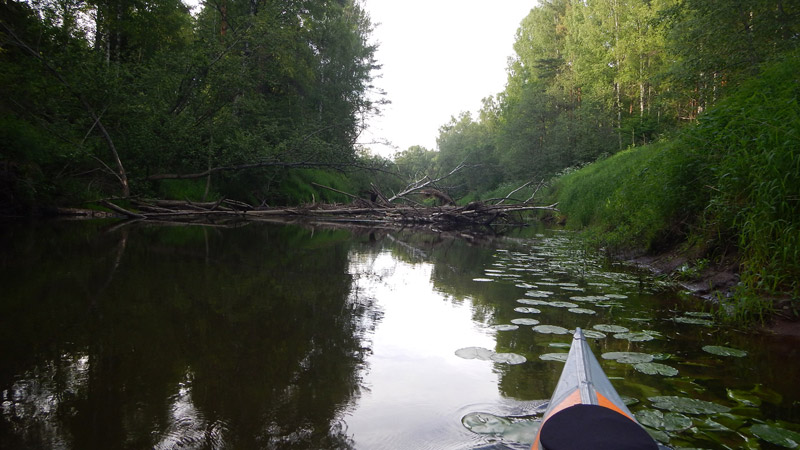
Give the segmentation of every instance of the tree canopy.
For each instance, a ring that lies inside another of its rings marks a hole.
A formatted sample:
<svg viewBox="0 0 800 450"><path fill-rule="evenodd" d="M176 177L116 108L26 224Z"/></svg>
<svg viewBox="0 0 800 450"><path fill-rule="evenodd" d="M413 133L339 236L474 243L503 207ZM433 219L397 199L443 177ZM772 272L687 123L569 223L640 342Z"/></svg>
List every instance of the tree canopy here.
<svg viewBox="0 0 800 450"><path fill-rule="evenodd" d="M2 204L57 201L60 196L127 195L160 189L155 180L187 178L186 174L216 173L212 189L260 200L281 175L274 167L334 166L354 161L358 153L357 138L377 106L371 81L378 66L374 58L375 46L368 41L373 26L358 2L350 0L207 0L195 15L179 0L4 0L0 6L0 139L2 147ZM260 169L240 173L223 169L244 165Z"/></svg>
<svg viewBox="0 0 800 450"><path fill-rule="evenodd" d="M520 23L514 46L515 56L509 61L506 90L485 101L477 120L462 115L440 129L438 161L466 160L467 164L484 167L470 176L470 189L488 190L502 184L550 177L567 168L581 165L626 148L650 143L687 123L694 123L698 116L725 96L746 79L757 75L761 63L782 57L797 45L800 28L800 8L796 2L773 0L719 2L715 0L541 0Z"/></svg>

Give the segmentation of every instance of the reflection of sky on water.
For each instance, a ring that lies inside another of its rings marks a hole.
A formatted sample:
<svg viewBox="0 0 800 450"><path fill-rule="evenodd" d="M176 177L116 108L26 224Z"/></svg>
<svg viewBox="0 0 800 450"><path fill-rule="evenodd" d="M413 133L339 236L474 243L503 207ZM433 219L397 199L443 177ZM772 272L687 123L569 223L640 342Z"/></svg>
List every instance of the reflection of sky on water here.
<svg viewBox="0 0 800 450"><path fill-rule="evenodd" d="M227 428L223 421L208 421L195 405L192 399L192 387L193 373L187 368L184 380L177 385L176 393L169 398L169 420L167 428L159 433L158 442L152 447L156 450L163 450L179 448L224 448L224 442L223 435Z"/></svg>
<svg viewBox="0 0 800 450"><path fill-rule="evenodd" d="M7 389L2 391L2 414L7 423L20 435L26 434L31 423L41 431L41 436L46 440L41 444L50 449L69 449L69 431L65 429L57 413L60 401L78 398L87 388L88 372L90 367L88 355L78 354L61 354L60 361L49 361L24 374Z"/></svg>
<svg viewBox="0 0 800 450"><path fill-rule="evenodd" d="M494 337L478 327L472 319L473 312L471 299L456 301L435 290L431 278L433 265L426 263L410 264L397 260L388 252L370 255L360 254L351 258L351 269L359 295L373 298L382 315L373 332L366 337L371 349L363 381L365 389L344 420L358 448L392 448L393 441L419 448L446 448L447 442L464 444L473 438L460 424L466 406L475 404L497 402L499 395L497 387L498 377L489 361L463 360L453 354L457 349L469 346L495 347ZM449 432L441 430L443 422L448 424Z"/></svg>

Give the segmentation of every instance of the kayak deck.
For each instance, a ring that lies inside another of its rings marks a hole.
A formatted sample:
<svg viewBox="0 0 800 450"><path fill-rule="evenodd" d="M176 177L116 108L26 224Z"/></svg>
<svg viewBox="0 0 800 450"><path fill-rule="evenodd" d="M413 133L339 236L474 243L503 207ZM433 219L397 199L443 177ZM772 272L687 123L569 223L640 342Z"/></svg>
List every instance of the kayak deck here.
<svg viewBox="0 0 800 450"><path fill-rule="evenodd" d="M575 332L566 362L531 450L558 450L562 448L593 448L599 450L604 448L646 450L659 448L655 442L636 420L609 380L590 348L582 332L579 327Z"/></svg>

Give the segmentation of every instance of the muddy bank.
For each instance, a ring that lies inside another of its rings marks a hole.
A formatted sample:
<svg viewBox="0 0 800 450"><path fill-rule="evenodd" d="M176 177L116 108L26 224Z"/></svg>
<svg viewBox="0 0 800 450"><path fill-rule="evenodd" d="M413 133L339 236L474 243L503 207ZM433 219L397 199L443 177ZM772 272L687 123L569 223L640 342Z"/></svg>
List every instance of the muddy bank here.
<svg viewBox="0 0 800 450"><path fill-rule="evenodd" d="M695 295L705 299L714 301L719 298L726 298L731 296L731 290L739 283L738 262L733 258L729 258L720 263L714 264L698 263L696 259L688 255L675 251L655 255L642 255L625 259L630 263L639 267L645 268L657 275L668 276L673 279L685 289Z"/></svg>
<svg viewBox="0 0 800 450"><path fill-rule="evenodd" d="M669 277L691 294L717 305L720 299L731 298L733 289L740 283L738 271L739 263L735 257L724 258L722 262L714 264L699 263L696 257L676 250L672 250L667 252L655 255L644 255L628 256L623 259L627 262L638 267L646 269L656 275ZM788 299L773 299L774 310L772 315L765 324L757 326L762 332L800 339L800 318L794 310L792 301Z"/></svg>

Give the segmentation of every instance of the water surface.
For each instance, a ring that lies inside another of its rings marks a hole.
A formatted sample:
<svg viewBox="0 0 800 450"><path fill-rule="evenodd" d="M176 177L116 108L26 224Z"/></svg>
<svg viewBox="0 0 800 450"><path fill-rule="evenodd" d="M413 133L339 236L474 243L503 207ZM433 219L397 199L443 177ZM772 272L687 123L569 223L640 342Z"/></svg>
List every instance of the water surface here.
<svg viewBox="0 0 800 450"><path fill-rule="evenodd" d="M289 448L421 449L526 448L559 375L570 335L553 333L580 327L598 333L591 345L615 385L656 438L677 448L791 448L799 424L797 342L722 326L697 303L644 273L609 264L583 249L567 232L531 230L512 238L478 239L440 234L254 224L236 228L122 225L112 222L53 222L4 228L0 244L0 332L1 448ZM470 347L523 356L526 362L512 364L456 355L458 350ZM675 398L702 400L721 409L691 409Z"/></svg>

